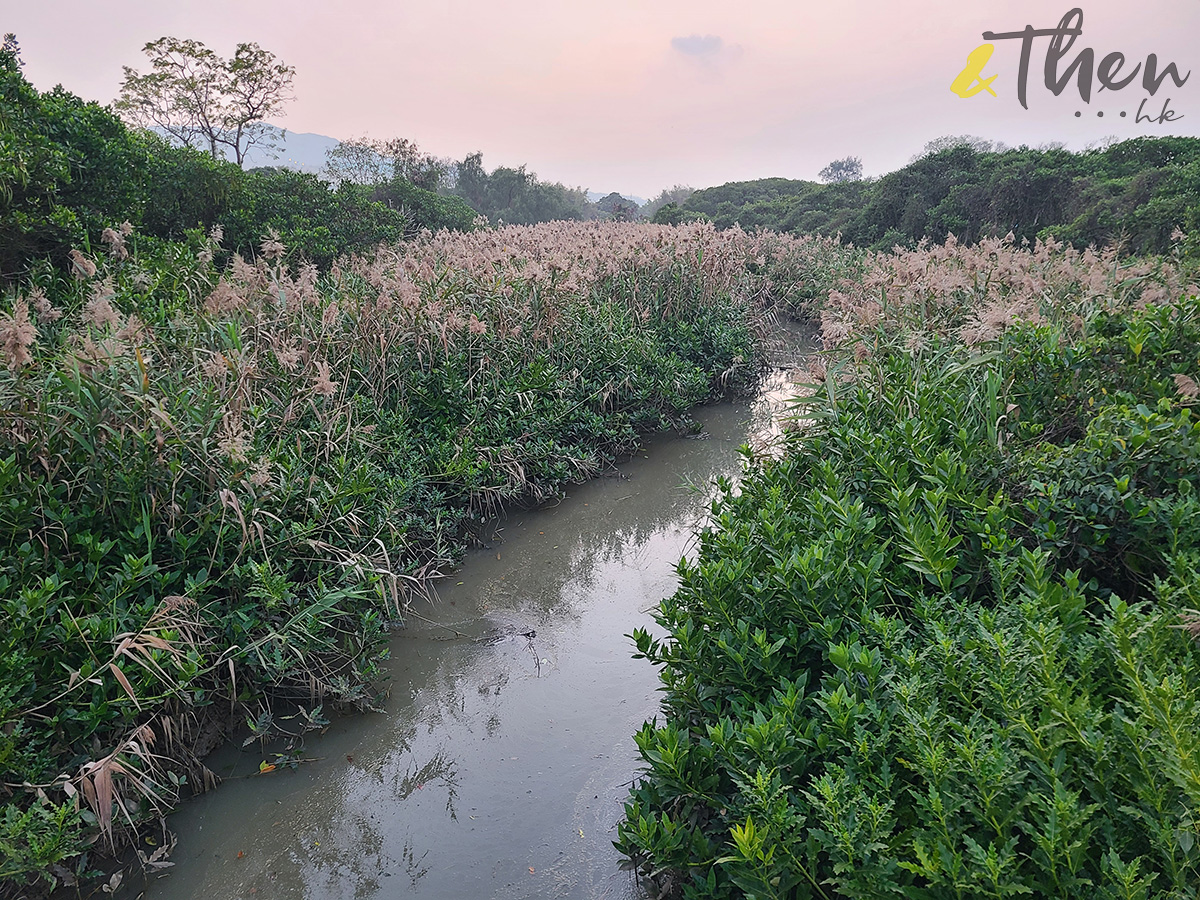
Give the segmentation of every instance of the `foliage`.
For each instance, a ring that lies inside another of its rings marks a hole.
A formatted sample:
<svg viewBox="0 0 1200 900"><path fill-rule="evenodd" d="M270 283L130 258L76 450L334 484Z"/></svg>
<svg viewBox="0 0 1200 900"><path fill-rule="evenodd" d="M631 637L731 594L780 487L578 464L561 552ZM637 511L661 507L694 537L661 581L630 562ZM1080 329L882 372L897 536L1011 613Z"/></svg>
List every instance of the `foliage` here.
<svg viewBox="0 0 1200 900"><path fill-rule="evenodd" d="M628 200L616 192L612 192L594 203L596 209L611 219L624 222L633 221L638 217L639 209L636 203Z"/></svg>
<svg viewBox="0 0 1200 900"><path fill-rule="evenodd" d="M668 204L681 204L696 191L688 185L677 184L673 187L663 189L659 194L644 204L639 211L642 218L653 219L658 210Z"/></svg>
<svg viewBox="0 0 1200 900"><path fill-rule="evenodd" d="M397 241L422 229L472 230L475 214L462 201L424 190L400 178L374 187L345 181L335 188L315 175L282 168L264 168L243 172L232 164L212 160L188 148L174 148L157 145L151 166L155 173L143 221L149 234L169 240L186 239L189 230L223 227L225 250L253 258L264 236L273 230L295 254L325 270L341 255L371 251L379 244Z"/></svg>
<svg viewBox="0 0 1200 900"><path fill-rule="evenodd" d="M1200 547L1200 533L1191 522L1171 524L1171 516L1189 508L1200 487L1200 427L1189 405L1179 409L1179 401L1195 400L1200 324L1195 315L1195 300L1184 304L1149 308L1129 316L1104 315L1094 320L1085 336L1064 342L1053 328L1023 329L1009 338L1014 366L1024 372L1012 395L1014 427L1018 434L1041 442L1037 450L1016 461L1010 480L1028 487L1013 496L1021 500L1040 545L1073 567L1126 595L1147 592L1157 574L1164 546ZM1174 544L1164 544L1169 533Z"/></svg>
<svg viewBox="0 0 1200 900"><path fill-rule="evenodd" d="M383 242L395 242L419 226L441 227L444 223L432 218L429 210L420 210L425 218L419 222L407 211L379 202L371 188L346 182L334 190L314 174L285 169L264 169L249 172L240 178L237 192L231 195L214 224L222 224L227 248L248 257L255 255L264 236L273 230L286 246L295 247L305 258L325 270L337 258L351 252L365 251Z"/></svg>
<svg viewBox="0 0 1200 900"><path fill-rule="evenodd" d="M196 719L237 708L261 735L319 725L322 704L372 704L388 619L403 618L428 579L457 559L480 521L504 503L536 503L597 472L635 446L639 431L683 423L695 402L756 385L761 360L755 326L805 242L731 232L610 224L431 233L338 263L322 278L310 263L292 269L278 240L266 241L253 265L236 256L220 271L217 235L187 245L158 243L118 229L106 259L77 255L77 279L42 272L38 286L6 302L0 323L0 616L0 784L0 845L9 886L86 866L76 850L97 837L116 845L141 822L170 808L183 784L202 784L205 772L188 754ZM21 828L38 837L25 847L11 839ZM280 701L302 708L291 720Z"/></svg>
<svg viewBox="0 0 1200 900"><path fill-rule="evenodd" d="M870 188L867 182L859 181L844 182L827 185L777 178L767 178L749 182L732 183L696 191L680 207L684 212L708 217L719 227L728 227L737 224L744 228L762 227L794 233L816 233L831 235L845 231Z"/></svg>
<svg viewBox="0 0 1200 900"><path fill-rule="evenodd" d="M0 230L0 276L7 280L17 275L25 254L68 241L74 229L73 217L56 203L57 185L69 179L69 166L64 153L54 146L37 121L40 111L40 95L22 76L16 41L12 35L6 35L4 46L0 53L0 151L0 200L3 204Z"/></svg>
<svg viewBox="0 0 1200 900"><path fill-rule="evenodd" d="M693 222L706 222L711 220L704 214L682 209L676 202L668 202L657 209L649 220L654 224L669 225L678 225Z"/></svg>
<svg viewBox="0 0 1200 900"><path fill-rule="evenodd" d="M104 107L83 101L59 88L40 94L22 75L15 40L0 55L0 139L6 148L0 168L0 285L28 278L35 267L48 259L61 270L69 270L71 249L103 246L105 229L124 220L138 227L141 240L189 241L189 236L224 226L226 251L253 257L265 235L273 229L298 254L326 269L339 255L366 251L424 228L470 230L476 215L457 198L441 196L402 181L369 188L350 183L334 188L312 175L279 169L244 172L238 166L191 147L173 146L154 132L130 130Z"/></svg>
<svg viewBox="0 0 1200 900"><path fill-rule="evenodd" d="M1086 318L1092 344L1077 331L1075 304L1047 310L1042 325L1013 323L974 351L939 336L907 345L893 332L862 333L841 378L830 368L781 458L754 461L736 489L726 483L694 562L680 562L681 588L660 607L665 640L637 631L637 651L663 667L666 721L636 735L647 773L631 792L617 846L664 886L691 897L1185 896L1193 889L1200 857L1196 836L1200 778L1196 752L1200 651L1194 639L1197 563L1195 376L1200 348L1200 302L1194 298L1168 308L1093 308ZM1060 421L1065 401L1087 430L1047 445L1042 437Z"/></svg>
<svg viewBox="0 0 1200 900"><path fill-rule="evenodd" d="M72 246L89 242L99 243L103 227L135 215L145 186L144 173L148 157L147 149L108 112L95 103L86 103L60 88L41 94L28 83L22 72L16 40L10 35L0 53L0 285L26 274L33 260L48 257L63 265Z"/></svg>
<svg viewBox="0 0 1200 900"><path fill-rule="evenodd" d="M150 59L151 71L144 75L127 66L116 109L135 125L145 128L157 127L183 145L207 150L214 159L226 148L240 168L250 147L271 145L272 132L265 119L279 115L289 99L294 70L255 43L239 43L232 58L225 60L197 40L163 37L146 44L143 50Z"/></svg>
<svg viewBox="0 0 1200 900"><path fill-rule="evenodd" d="M592 217L592 206L584 190L541 181L523 166L516 168L498 167L489 174L483 166L482 154L477 152L469 155L455 165L453 193L464 200L471 208L494 224L528 224L559 220L584 220Z"/></svg>
<svg viewBox="0 0 1200 900"><path fill-rule="evenodd" d="M6 805L0 813L0 885L31 876L36 877L48 873L71 874L62 864L79 855L83 848L79 839L83 824L80 810L71 802L57 805L32 805L22 811L17 805ZM54 874L49 874L52 884L58 880Z"/></svg>
<svg viewBox="0 0 1200 900"><path fill-rule="evenodd" d="M1012 233L1018 241L1051 235L1080 247L1123 241L1124 250L1148 254L1167 251L1174 228L1190 231L1200 226L1197 186L1200 173L1200 139L1183 137L1139 138L1075 153L1056 147L1007 149L966 137L930 142L929 151L901 169L869 182L836 182L825 185L774 178L698 190L681 205L684 210L709 216L718 226L767 227L783 231L837 234L858 245L887 250L895 245L912 246L924 239L940 243L952 234L965 243Z"/></svg>
<svg viewBox="0 0 1200 900"><path fill-rule="evenodd" d="M962 134L964 135L945 135L927 142L921 151L908 161L912 163L925 156L933 155L960 146L966 146L979 153L1000 153L1010 149L1004 142L987 139L978 136Z"/></svg>
<svg viewBox="0 0 1200 900"><path fill-rule="evenodd" d="M862 176L862 158L850 156L832 161L818 173L818 177L826 184L860 180Z"/></svg>
<svg viewBox="0 0 1200 900"><path fill-rule="evenodd" d="M375 202L406 215L410 220L414 229L470 231L474 228L477 213L458 197L443 195L424 189L406 178L395 178L377 187L369 194Z"/></svg>
<svg viewBox="0 0 1200 900"><path fill-rule="evenodd" d="M356 140L344 141L328 150L324 174L336 183L347 181L357 184L377 185L399 179L428 191L435 192L444 186L449 177L450 163L421 152L416 143L403 138L384 140L370 140L364 137Z"/></svg>
<svg viewBox="0 0 1200 900"><path fill-rule="evenodd" d="M142 233L167 240L184 240L189 230L198 228L206 232L228 217L228 212L239 204L247 182L253 178L253 173L246 173L229 162L212 158L208 153L188 147L173 146L153 132L142 131L140 136L150 150L147 168L147 186L140 219L128 217L130 221L139 225Z"/></svg>

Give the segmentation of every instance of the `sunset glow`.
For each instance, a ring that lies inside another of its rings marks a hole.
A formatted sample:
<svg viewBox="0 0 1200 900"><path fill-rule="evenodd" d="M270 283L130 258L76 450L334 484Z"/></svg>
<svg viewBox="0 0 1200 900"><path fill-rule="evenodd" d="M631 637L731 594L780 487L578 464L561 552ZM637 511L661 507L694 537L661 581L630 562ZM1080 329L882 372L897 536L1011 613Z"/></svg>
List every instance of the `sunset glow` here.
<svg viewBox="0 0 1200 900"><path fill-rule="evenodd" d="M256 41L296 68L295 100L281 126L340 138L405 136L433 154L457 158L480 149L489 165L524 163L546 180L647 196L678 182L701 186L767 176L810 178L832 158L861 155L868 176L896 169L938 135L969 133L1015 145L1060 141L1075 149L1109 136L1200 134L1200 76L1175 90L1169 82L1151 104L1157 113L1166 94L1181 117L1170 123L1135 123L1133 91L1098 93L1084 106L1073 88L1054 98L1039 82L1047 40L1034 46L1030 110L1015 101L1019 41L1001 42L988 64L999 96L956 97L949 86L985 32L1053 27L1069 8L1029 2L978 5L940 1L890 5L873 0L826 4L767 2L731 5L710 0L555 4L532 0L508 3L450 2L442 4L276 2L155 3L133 0L116 8L62 1L14 6L3 18L21 42L30 80L44 90L59 82L82 97L108 103L116 96L124 65L145 67L141 45L164 35L194 38L227 55L238 41ZM1157 0L1136 6L1105 0L1084 5L1084 30L1071 55L1094 46L1097 60L1118 49L1133 63L1152 53L1185 73L1200 66L1193 39L1200 31L1200 4Z"/></svg>

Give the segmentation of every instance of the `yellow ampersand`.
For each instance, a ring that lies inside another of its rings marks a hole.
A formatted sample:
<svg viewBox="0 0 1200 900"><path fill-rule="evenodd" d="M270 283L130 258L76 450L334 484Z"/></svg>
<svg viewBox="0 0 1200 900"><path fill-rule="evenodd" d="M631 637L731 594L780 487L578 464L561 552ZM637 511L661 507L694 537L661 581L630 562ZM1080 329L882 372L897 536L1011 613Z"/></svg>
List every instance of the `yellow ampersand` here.
<svg viewBox="0 0 1200 900"><path fill-rule="evenodd" d="M994 96L998 96L990 84L998 77L994 75L986 79L982 78L982 70L989 60L994 50L994 44L986 43L975 48L968 56L967 66L957 75L950 86L953 93L964 98L971 98L985 89Z"/></svg>

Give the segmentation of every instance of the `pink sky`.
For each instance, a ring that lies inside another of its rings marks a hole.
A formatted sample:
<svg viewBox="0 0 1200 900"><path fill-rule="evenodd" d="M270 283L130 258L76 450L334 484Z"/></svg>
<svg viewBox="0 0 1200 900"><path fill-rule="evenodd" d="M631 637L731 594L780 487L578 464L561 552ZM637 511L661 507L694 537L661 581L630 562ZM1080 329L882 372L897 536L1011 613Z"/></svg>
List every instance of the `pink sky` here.
<svg viewBox="0 0 1200 900"><path fill-rule="evenodd" d="M769 175L812 179L830 159L859 155L869 176L899 168L929 140L945 134L974 134L1013 145L1060 141L1075 149L1109 136L1200 134L1200 0L1081 3L1085 26L1067 61L1088 45L1099 59L1115 49L1127 55L1126 72L1152 52L1194 75L1181 89L1168 81L1146 105L1157 113L1166 97L1182 119L1164 125L1133 122L1143 92L1139 80L1120 92L1101 92L1084 105L1073 86L1056 99L1043 87L1041 73L1048 40L1034 42L1027 111L1018 106L1015 91L1019 41L1000 42L986 70L999 94L960 99L948 88L984 32L1053 27L1071 6L1033 2L743 0L739 3L704 0L520 0L516 2L364 0L342 2L213 0L124 0L116 4L63 0L9 1L0 28L18 34L29 80L44 90L58 83L87 99L109 102L117 95L123 65L147 69L141 45L164 35L197 39L227 57L238 41L255 41L296 68L295 100L279 123L290 130L345 137L408 137L436 155L456 157L482 149L486 166L526 164L544 179L649 197L677 182L700 187Z"/></svg>

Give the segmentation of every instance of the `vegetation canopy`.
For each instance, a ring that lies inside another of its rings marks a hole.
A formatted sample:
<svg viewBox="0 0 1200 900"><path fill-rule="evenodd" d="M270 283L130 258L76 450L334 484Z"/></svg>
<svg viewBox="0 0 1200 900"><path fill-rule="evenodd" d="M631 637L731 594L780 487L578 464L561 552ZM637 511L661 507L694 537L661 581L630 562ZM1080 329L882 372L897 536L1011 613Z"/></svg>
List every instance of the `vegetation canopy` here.
<svg viewBox="0 0 1200 900"><path fill-rule="evenodd" d="M887 250L894 246L915 247L922 239L940 243L952 235L965 243L1012 233L1018 241L1052 237L1077 246L1119 244L1125 252L1162 253L1170 249L1170 234L1177 228L1192 234L1200 229L1200 140L1192 137L1137 138L1075 153L1058 146L1009 148L966 136L933 140L925 153L901 169L867 181L820 177L828 184L776 178L728 184L697 191L679 205L680 214L709 217L718 227L769 228L785 232L835 234L858 246Z"/></svg>
<svg viewBox="0 0 1200 900"><path fill-rule="evenodd" d="M810 396L796 403L797 427L777 457L750 459L740 484L725 483L694 559L679 563L680 588L655 616L668 637L634 632L638 653L662 667L665 722L648 723L636 737L646 774L631 792L616 844L660 890L688 897L1189 897L1199 868L1197 740L1200 674L1197 620L1200 453L1200 292L1163 261L1127 263L1046 243L1024 250L996 241L878 255L820 311L825 349L810 365Z"/></svg>

